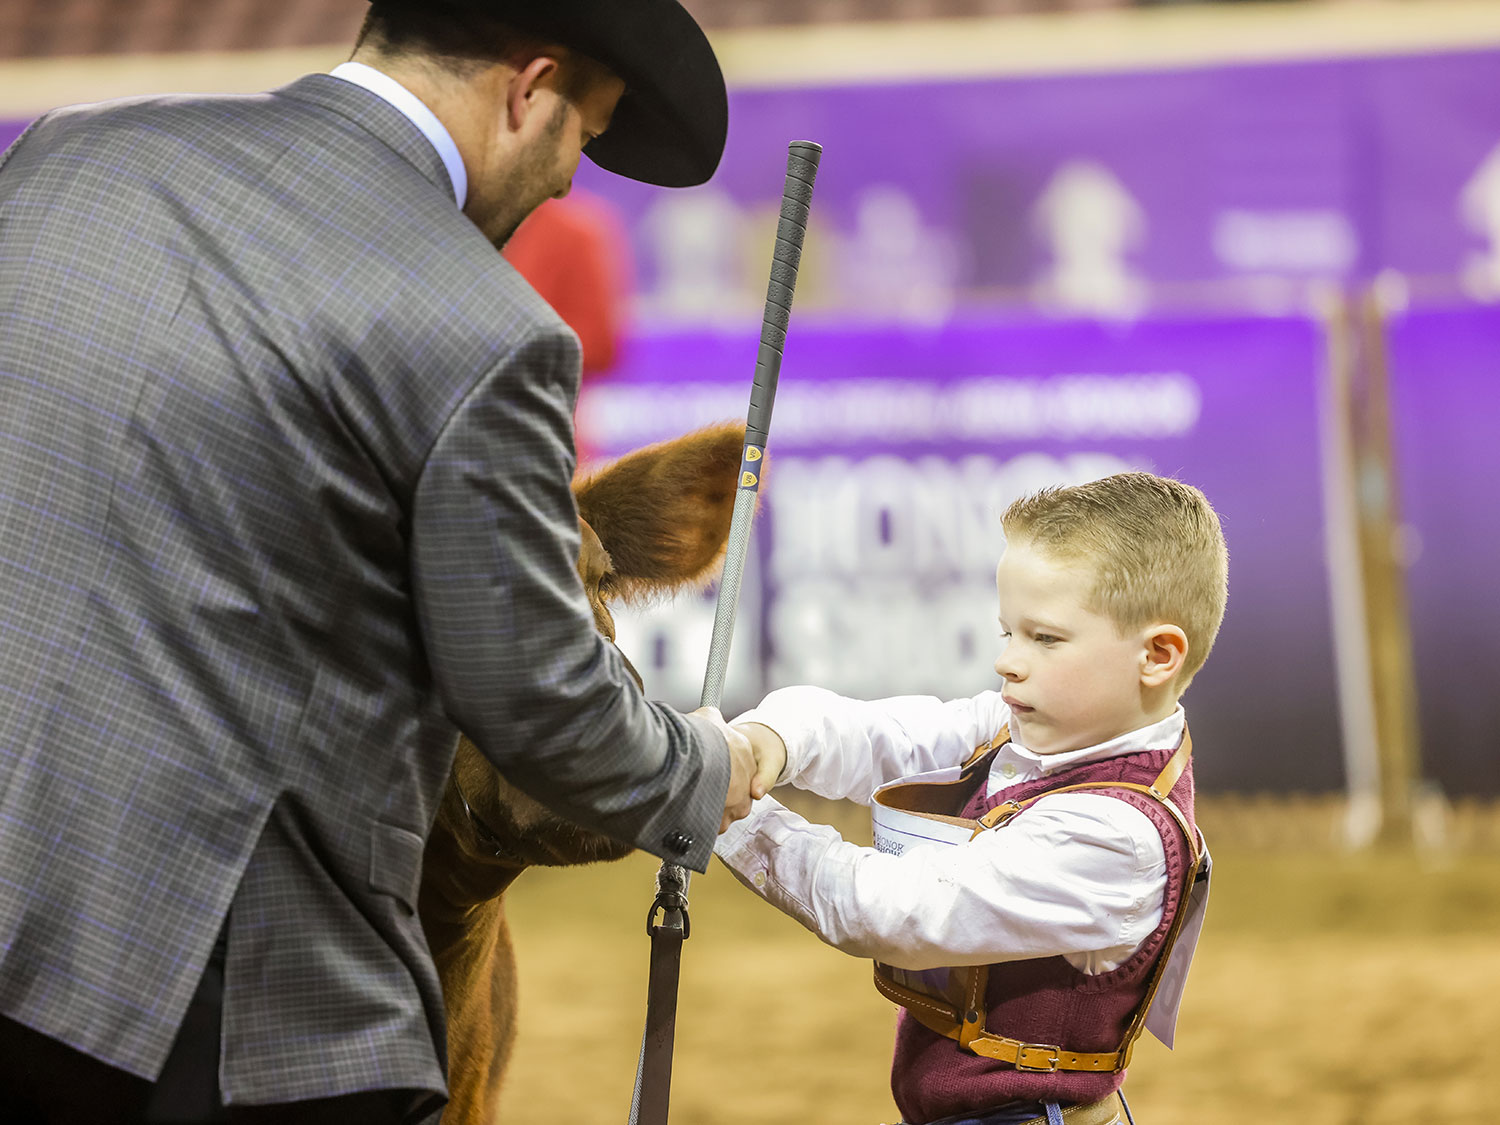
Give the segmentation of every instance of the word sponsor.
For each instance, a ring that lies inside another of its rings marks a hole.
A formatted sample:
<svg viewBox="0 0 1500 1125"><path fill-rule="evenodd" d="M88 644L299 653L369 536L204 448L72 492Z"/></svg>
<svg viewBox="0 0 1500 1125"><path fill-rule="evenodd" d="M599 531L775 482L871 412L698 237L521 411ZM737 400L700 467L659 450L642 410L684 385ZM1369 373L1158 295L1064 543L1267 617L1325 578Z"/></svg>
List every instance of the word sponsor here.
<svg viewBox="0 0 1500 1125"><path fill-rule="evenodd" d="M1186 374L1170 372L1134 374L1071 374L1048 377L977 377L946 383L915 379L844 379L786 384L777 395L774 447L823 447L874 440L889 444L941 441L992 442L1178 437L1193 430L1202 407L1200 387ZM579 402L578 428L598 448L626 449L678 435L685 428L744 415L747 398L743 386L718 382L687 381L649 384L594 384Z"/></svg>

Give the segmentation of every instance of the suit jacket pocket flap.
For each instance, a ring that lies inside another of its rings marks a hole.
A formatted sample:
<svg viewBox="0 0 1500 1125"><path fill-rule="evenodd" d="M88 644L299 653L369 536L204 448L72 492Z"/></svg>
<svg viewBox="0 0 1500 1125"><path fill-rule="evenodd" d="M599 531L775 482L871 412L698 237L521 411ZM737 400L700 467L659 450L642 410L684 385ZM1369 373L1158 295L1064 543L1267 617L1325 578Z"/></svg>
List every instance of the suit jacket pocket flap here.
<svg viewBox="0 0 1500 1125"><path fill-rule="evenodd" d="M396 896L411 911L415 912L422 869L424 842L420 835L399 827L377 822L371 828L371 838L369 883L372 890Z"/></svg>

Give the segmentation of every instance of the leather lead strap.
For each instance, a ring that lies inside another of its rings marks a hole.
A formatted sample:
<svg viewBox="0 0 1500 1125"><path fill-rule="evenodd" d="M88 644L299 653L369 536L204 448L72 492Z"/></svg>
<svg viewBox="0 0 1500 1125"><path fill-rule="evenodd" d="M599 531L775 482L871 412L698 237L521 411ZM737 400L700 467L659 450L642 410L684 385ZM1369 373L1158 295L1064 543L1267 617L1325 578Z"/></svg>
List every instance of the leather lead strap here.
<svg viewBox="0 0 1500 1125"><path fill-rule="evenodd" d="M658 892L647 918L650 950L646 1017L629 1120L630 1124L664 1125L668 1118L682 945L691 933L687 899L685 893L686 871L666 863L658 874Z"/></svg>
<svg viewBox="0 0 1500 1125"><path fill-rule="evenodd" d="M666 1121L668 1112L683 934L658 929L652 933L646 1023L643 1042L644 1064L638 1102L638 1119L644 1121Z"/></svg>

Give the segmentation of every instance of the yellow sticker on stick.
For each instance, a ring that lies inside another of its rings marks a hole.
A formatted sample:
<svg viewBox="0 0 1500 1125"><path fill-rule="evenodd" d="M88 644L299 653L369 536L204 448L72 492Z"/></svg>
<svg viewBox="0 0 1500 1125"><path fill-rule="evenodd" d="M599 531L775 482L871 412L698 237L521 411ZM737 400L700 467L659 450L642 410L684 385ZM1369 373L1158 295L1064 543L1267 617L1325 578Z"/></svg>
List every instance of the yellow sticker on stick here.
<svg viewBox="0 0 1500 1125"><path fill-rule="evenodd" d="M746 462L753 462L759 460L763 455L760 448L752 446L745 447L744 458Z"/></svg>
<svg viewBox="0 0 1500 1125"><path fill-rule="evenodd" d="M741 474L740 485L742 488L747 487L752 487L756 485L758 480L757 476L753 472L746 471Z"/></svg>

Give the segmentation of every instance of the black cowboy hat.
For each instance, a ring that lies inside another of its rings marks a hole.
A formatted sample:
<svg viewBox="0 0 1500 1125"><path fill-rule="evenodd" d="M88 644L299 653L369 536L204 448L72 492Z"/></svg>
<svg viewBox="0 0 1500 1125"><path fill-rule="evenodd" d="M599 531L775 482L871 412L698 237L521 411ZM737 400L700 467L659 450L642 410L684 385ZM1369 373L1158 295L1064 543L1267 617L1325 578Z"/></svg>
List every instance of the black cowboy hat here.
<svg viewBox="0 0 1500 1125"><path fill-rule="evenodd" d="M576 50L608 66L627 85L607 132L589 142L582 151L602 168L631 179L664 186L683 187L703 183L711 177L721 159L727 132L727 96L722 73L708 39L690 14L675 0L446 0L455 7L467 8Z"/></svg>

